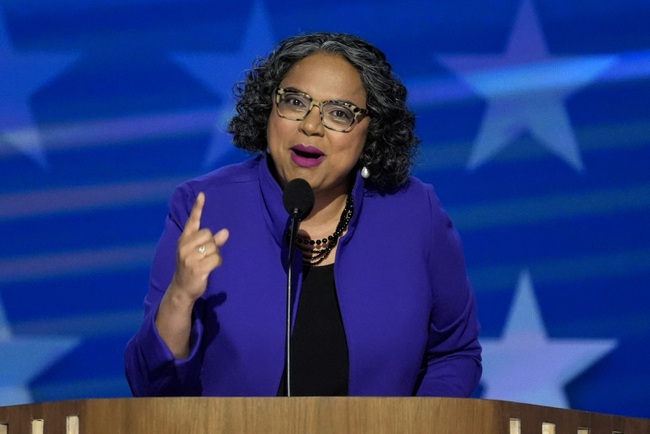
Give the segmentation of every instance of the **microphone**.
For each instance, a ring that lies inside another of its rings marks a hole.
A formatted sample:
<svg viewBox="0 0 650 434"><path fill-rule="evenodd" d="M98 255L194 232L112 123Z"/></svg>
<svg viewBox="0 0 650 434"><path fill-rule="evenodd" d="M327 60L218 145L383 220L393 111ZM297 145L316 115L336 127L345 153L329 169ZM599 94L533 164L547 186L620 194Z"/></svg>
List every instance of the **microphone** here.
<svg viewBox="0 0 650 434"><path fill-rule="evenodd" d="M309 215L314 205L315 199L313 191L308 182L301 178L297 178L287 183L283 192L283 200L284 206L288 213L299 220L302 220Z"/></svg>
<svg viewBox="0 0 650 434"><path fill-rule="evenodd" d="M283 191L283 200L284 206L290 216L289 246L288 253L286 316L286 356L285 366L286 396L291 397L291 333L292 307L291 303L292 295L294 244L300 222L309 215L313 208L315 200L314 194L312 189L308 182L301 178L297 178L287 183Z"/></svg>

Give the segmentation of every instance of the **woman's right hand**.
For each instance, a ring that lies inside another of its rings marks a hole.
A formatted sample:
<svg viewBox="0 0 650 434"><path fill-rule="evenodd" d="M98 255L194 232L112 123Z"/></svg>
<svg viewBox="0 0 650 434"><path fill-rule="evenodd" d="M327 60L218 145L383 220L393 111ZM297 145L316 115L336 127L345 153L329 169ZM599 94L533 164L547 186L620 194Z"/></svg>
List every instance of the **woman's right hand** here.
<svg viewBox="0 0 650 434"><path fill-rule="evenodd" d="M193 304L195 300L201 297L205 291L210 273L222 264L221 249L229 238L229 231L224 228L214 234L208 228L200 229L203 208L206 200L204 193L200 192L197 197L191 212L178 242L176 270L168 291L173 291L176 296L185 298L187 302Z"/></svg>
<svg viewBox="0 0 650 434"><path fill-rule="evenodd" d="M229 236L228 229L223 229L213 235L209 229L200 229L201 218L205 199L204 193L199 193L183 231L178 241L176 270L171 283L162 299L155 322L158 332L176 359L186 358L189 354L192 309L195 301L206 291L208 279L211 272L222 264L222 258L220 250L226 242Z"/></svg>

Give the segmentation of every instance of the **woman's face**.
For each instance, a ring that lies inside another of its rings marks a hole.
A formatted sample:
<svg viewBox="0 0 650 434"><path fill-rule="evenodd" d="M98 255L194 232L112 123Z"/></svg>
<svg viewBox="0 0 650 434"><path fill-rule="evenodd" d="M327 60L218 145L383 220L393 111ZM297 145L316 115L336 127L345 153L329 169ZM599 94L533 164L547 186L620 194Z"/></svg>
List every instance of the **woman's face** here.
<svg viewBox="0 0 650 434"><path fill-rule="evenodd" d="M350 132L339 132L325 128L321 122L321 114L318 106L314 106L305 119L301 121L290 120L279 116L275 104L269 118L267 131L268 149L274 162L279 182L284 186L289 181L296 178L302 178L309 182L316 194L322 193L335 195L347 193L352 179L351 174L360 157L366 139L369 122L367 115L354 124ZM278 86L282 88L291 88L305 93L312 97L315 102L330 101L346 101L364 109L366 108L366 94L359 73L346 59L337 55L319 52L302 59L292 66Z"/></svg>

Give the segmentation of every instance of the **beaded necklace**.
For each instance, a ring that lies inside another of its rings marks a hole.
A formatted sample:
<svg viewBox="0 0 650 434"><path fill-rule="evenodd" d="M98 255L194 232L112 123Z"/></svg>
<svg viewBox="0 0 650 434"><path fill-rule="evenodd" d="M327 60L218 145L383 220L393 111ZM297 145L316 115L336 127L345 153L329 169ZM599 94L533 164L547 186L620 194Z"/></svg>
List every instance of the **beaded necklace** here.
<svg viewBox="0 0 650 434"><path fill-rule="evenodd" d="M310 265L318 265L328 257L330 253L336 246L340 237L347 228L354 214L354 206L352 196L350 193L347 197L345 207L342 212L338 223L334 233L325 238L315 240L296 237L296 246L303 252L303 263Z"/></svg>

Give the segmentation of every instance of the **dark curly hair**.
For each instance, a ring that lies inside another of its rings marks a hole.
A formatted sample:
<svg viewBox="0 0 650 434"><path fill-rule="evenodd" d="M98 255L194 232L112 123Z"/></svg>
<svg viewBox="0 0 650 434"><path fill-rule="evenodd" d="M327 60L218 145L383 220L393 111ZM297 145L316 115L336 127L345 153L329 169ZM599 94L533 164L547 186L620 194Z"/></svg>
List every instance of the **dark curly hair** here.
<svg viewBox="0 0 650 434"><path fill-rule="evenodd" d="M383 52L369 43L353 35L337 33L314 33L289 38L281 42L268 58L256 60L252 69L247 72L246 80L236 85L235 92L237 113L230 122L228 130L232 133L235 147L251 152L264 152L267 147L267 121L273 107L273 92L288 71L296 62L317 52L325 52L343 56L359 71L367 96L367 107L369 111L370 123L360 163L370 170L369 182L372 187L381 191L393 189L405 184L410 174L419 140L414 134L415 117L406 104L407 89L394 74Z"/></svg>

